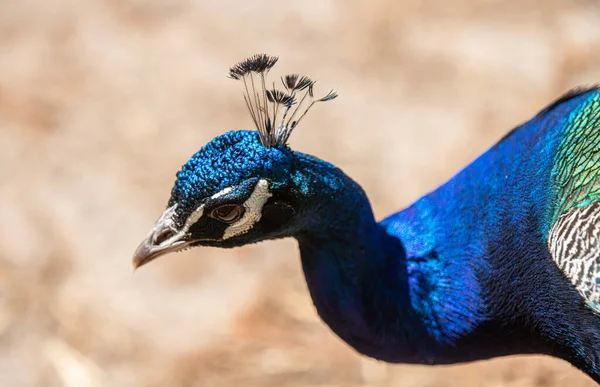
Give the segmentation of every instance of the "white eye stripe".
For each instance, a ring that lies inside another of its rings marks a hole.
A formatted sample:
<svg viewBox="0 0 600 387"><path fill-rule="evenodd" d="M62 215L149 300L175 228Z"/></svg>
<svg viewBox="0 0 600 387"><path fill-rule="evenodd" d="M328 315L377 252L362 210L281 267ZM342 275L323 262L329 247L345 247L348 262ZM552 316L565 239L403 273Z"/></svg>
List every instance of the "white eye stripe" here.
<svg viewBox="0 0 600 387"><path fill-rule="evenodd" d="M224 189L211 196L211 199L215 199L219 197L223 196L233 191L234 187L228 187Z"/></svg>
<svg viewBox="0 0 600 387"><path fill-rule="evenodd" d="M263 206L272 195L269 190L268 182L262 178L256 185L251 195L244 204L245 212L243 216L236 222L230 225L225 231L222 238L224 240L247 232L261 219Z"/></svg>
<svg viewBox="0 0 600 387"><path fill-rule="evenodd" d="M204 203L197 208L193 211L187 219L182 230L182 232L187 233L187 232L191 226L197 222L203 215L204 209Z"/></svg>
<svg viewBox="0 0 600 387"><path fill-rule="evenodd" d="M266 179L259 180L250 196L244 204L245 212L243 216L236 222L230 225L225 231L222 237L223 240L246 233L261 219L263 206L272 195L269 190L268 183ZM194 210L186 220L183 227L172 239L176 239L181 237L186 234L189 230L204 214L204 203ZM211 196L211 200L230 193L236 187L228 187Z"/></svg>
<svg viewBox="0 0 600 387"><path fill-rule="evenodd" d="M202 204L193 211L187 219L182 230L177 234L186 234L193 225L203 216L204 212L204 204ZM215 199L219 197L223 196L233 191L234 187L228 187L211 196L211 199Z"/></svg>

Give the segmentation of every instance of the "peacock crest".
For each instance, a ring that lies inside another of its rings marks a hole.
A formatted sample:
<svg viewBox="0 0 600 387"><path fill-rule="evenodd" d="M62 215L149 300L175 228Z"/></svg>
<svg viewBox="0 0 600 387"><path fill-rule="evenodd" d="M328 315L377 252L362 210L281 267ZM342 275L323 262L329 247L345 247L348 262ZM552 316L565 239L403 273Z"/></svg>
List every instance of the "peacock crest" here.
<svg viewBox="0 0 600 387"><path fill-rule="evenodd" d="M292 132L316 103L330 101L339 95L333 90L323 97L315 99L313 88L316 81L304 76L296 74L291 74L281 77L283 89L277 89L274 81L271 87L267 88L267 77L270 70L277 62L279 58L263 54L257 54L229 68L229 77L235 80L242 80L244 87L243 96L251 117L257 128L262 146L273 147L286 144Z"/></svg>

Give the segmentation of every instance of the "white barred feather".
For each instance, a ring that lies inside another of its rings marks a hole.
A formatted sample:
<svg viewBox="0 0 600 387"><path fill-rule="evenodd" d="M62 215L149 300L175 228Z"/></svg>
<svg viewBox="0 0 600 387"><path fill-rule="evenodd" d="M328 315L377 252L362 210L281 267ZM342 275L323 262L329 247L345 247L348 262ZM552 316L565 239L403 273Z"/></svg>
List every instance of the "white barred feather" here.
<svg viewBox="0 0 600 387"><path fill-rule="evenodd" d="M549 250L557 266L572 283L591 308L600 313L600 203L594 203L585 207L572 209L560 216L550 230L548 241Z"/></svg>

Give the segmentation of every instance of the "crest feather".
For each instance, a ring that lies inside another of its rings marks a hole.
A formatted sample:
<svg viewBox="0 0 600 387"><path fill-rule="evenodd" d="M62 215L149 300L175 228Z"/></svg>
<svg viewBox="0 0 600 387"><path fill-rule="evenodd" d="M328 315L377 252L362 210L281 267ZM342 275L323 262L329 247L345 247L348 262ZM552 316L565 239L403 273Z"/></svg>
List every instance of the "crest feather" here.
<svg viewBox="0 0 600 387"><path fill-rule="evenodd" d="M307 77L296 74L290 74L281 78L285 91L276 89L274 83L272 89L266 89L266 76L270 70L278 61L277 57L264 54L257 54L229 68L229 78L242 81L244 85L243 96L251 117L258 130L261 143L268 148L286 144L293 130L316 102L324 102L332 100L339 95L333 90L323 97L315 99L313 89L315 81Z"/></svg>

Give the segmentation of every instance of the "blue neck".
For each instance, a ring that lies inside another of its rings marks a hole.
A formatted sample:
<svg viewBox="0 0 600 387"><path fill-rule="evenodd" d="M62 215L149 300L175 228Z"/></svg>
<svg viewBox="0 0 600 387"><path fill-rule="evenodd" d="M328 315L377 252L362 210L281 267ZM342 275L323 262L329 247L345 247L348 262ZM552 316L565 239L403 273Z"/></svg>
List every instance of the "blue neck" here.
<svg viewBox="0 0 600 387"><path fill-rule="evenodd" d="M428 357L422 348L428 344L429 335L411 304L407 268L403 246L399 239L389 235L383 227L375 221L369 201L361 187L336 167L307 155L297 154L298 165L293 179L298 190L302 191L304 213L294 234L299 243L303 268L310 293L319 314L334 332L360 352L383 360L421 362Z"/></svg>

